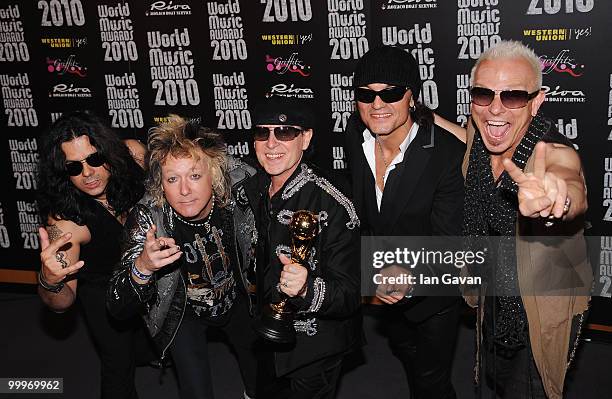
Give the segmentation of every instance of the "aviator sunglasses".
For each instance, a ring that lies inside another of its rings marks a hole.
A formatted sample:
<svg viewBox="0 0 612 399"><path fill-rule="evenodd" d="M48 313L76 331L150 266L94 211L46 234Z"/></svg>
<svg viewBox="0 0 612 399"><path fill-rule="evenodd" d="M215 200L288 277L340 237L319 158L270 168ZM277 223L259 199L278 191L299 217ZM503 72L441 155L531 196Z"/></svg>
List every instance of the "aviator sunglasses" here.
<svg viewBox="0 0 612 399"><path fill-rule="evenodd" d="M473 103L480 106L489 106L493 101L496 93L499 93L503 106L509 109L516 109L525 107L529 101L537 96L540 91L539 89L531 93L523 90L492 90L487 88L477 87L473 87L470 92L472 104Z"/></svg>
<svg viewBox="0 0 612 399"><path fill-rule="evenodd" d="M67 161L65 164L66 172L71 176L77 176L81 174L83 170L83 162L86 162L89 166L94 167L98 167L102 166L105 162L104 156L98 152L94 152L88 156L84 159L79 161Z"/></svg>
<svg viewBox="0 0 612 399"><path fill-rule="evenodd" d="M267 141L269 137L271 131L273 130L275 138L280 141L290 141L296 138L300 134L305 131L301 127L289 126L277 126L273 128L269 127L257 126L253 128L253 137L255 141Z"/></svg>
<svg viewBox="0 0 612 399"><path fill-rule="evenodd" d="M373 103L377 95L381 100L386 103L392 103L400 101L404 96L404 94L410 89L407 87L401 87L395 86L393 87L389 87L382 90L377 91L365 88L360 87L356 88L355 93L356 101L364 103Z"/></svg>

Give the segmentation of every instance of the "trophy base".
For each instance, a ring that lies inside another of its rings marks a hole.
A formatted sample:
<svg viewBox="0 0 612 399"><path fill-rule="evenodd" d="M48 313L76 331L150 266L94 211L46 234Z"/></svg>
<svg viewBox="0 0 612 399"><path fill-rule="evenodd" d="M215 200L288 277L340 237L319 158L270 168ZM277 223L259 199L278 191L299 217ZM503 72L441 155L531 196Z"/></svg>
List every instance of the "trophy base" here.
<svg viewBox="0 0 612 399"><path fill-rule="evenodd" d="M265 339L276 343L285 344L293 344L296 340L296 335L293 323L293 314L289 312L275 312L271 306L266 306L261 316L255 320L253 327L257 333L259 335Z"/></svg>

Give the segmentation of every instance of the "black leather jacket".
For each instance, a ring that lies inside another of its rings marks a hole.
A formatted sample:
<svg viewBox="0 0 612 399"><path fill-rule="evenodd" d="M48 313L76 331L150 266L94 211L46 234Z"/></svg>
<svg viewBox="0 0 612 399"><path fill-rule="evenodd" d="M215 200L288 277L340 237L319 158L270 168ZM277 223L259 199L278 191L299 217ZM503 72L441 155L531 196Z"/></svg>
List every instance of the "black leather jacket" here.
<svg viewBox="0 0 612 399"><path fill-rule="evenodd" d="M124 319L141 312L149 332L159 349L163 360L181 323L186 307L186 285L178 265L169 265L156 272L148 284L138 285L131 277L131 267L143 249L147 231L155 224L158 236L173 237L174 228L170 205L166 203L160 207L156 206L150 196L146 196L131 210L125 225L123 252L120 264L111 279L107 296L107 306L111 314L118 319ZM230 158L229 171L232 188L232 200L229 206L233 213L235 248L239 252L236 257L241 265L234 265L242 278L238 282L246 291L248 283L246 276L257 233L255 227L254 217L243 190L242 182L255 174L255 169L235 159Z"/></svg>

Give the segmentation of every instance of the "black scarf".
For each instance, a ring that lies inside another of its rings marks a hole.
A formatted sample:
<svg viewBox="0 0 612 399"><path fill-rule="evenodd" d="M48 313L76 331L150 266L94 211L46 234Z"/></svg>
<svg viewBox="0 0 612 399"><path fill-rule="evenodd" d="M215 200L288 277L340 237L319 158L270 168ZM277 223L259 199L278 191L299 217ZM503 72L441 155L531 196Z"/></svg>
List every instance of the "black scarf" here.
<svg viewBox="0 0 612 399"><path fill-rule="evenodd" d="M516 262L515 232L518 209L518 187L505 170L495 182L493 176L489 154L483 142L480 133L476 129L473 145L470 153L469 162L465 183L465 193L463 235L470 237L499 236L491 243L495 261L486 272L483 279L489 282L486 295L495 296L495 300L485 301L485 329L497 345L512 351L522 348L526 339L527 321L521 298L515 294L519 292ZM512 160L522 171L536 144L550 131L552 123L538 114L533 119L527 131L514 152Z"/></svg>

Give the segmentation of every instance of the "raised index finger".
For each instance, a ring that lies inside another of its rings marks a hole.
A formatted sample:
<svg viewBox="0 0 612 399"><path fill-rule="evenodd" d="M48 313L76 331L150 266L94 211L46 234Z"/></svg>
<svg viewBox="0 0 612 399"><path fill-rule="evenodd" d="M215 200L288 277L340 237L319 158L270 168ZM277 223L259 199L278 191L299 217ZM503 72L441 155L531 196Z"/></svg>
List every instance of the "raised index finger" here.
<svg viewBox="0 0 612 399"><path fill-rule="evenodd" d="M544 142L540 142L535 146L534 163L534 176L541 180L544 179L545 174L546 170L546 145Z"/></svg>
<svg viewBox="0 0 612 399"><path fill-rule="evenodd" d="M38 231L40 239L41 250L45 250L49 245L49 239L48 234L45 228L43 227L39 227Z"/></svg>
<svg viewBox="0 0 612 399"><path fill-rule="evenodd" d="M504 159L502 162L504 168L512 179L515 182L520 185L528 180L527 176L523 172L520 168L516 166L512 160L508 159Z"/></svg>
<svg viewBox="0 0 612 399"><path fill-rule="evenodd" d="M150 229L147 231L146 236L146 241L153 241L156 239L155 235L156 231L156 226L154 225L152 225Z"/></svg>

